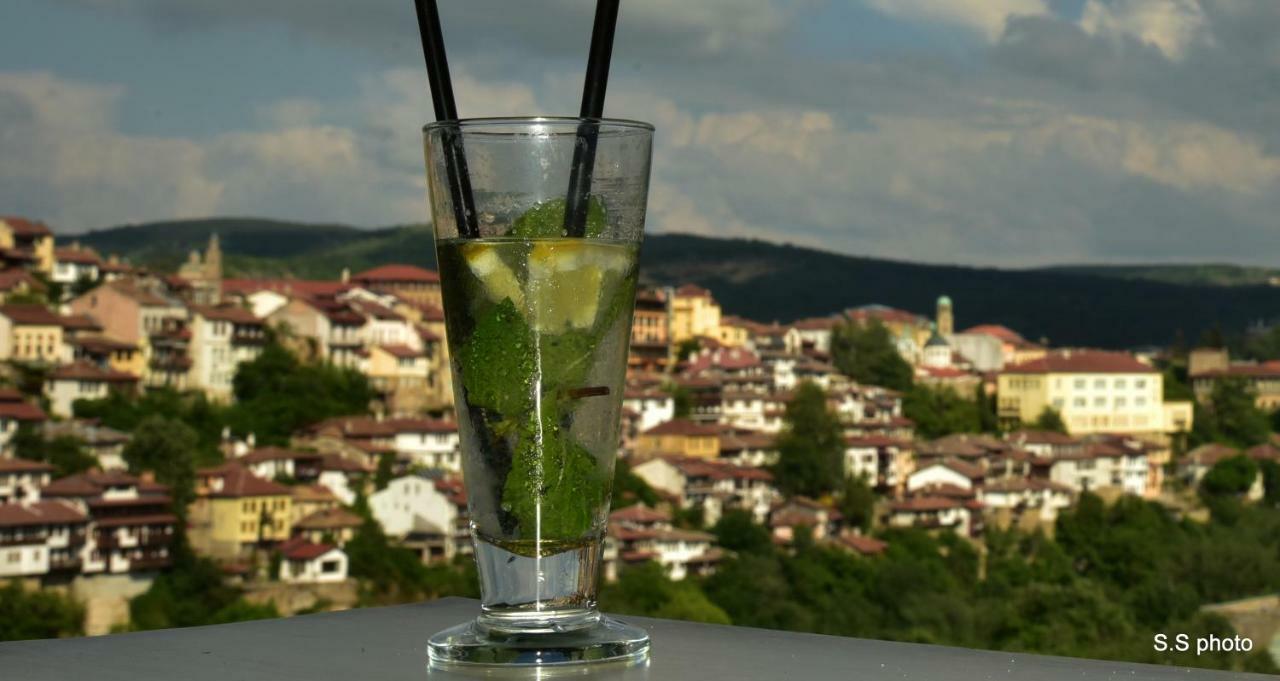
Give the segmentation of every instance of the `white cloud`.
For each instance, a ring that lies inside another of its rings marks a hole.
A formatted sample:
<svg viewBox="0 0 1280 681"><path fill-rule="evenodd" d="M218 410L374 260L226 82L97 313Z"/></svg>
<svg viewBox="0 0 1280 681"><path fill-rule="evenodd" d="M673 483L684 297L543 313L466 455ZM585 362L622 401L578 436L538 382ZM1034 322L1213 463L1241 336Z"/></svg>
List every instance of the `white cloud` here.
<svg viewBox="0 0 1280 681"><path fill-rule="evenodd" d="M867 5L887 15L899 18L958 26L981 34L989 41L993 42L1001 36L1010 17L1049 14L1049 8L1045 0L863 0Z"/></svg>
<svg viewBox="0 0 1280 681"><path fill-rule="evenodd" d="M1197 0L1113 0L1106 2L1099 0L1088 0L1083 10L1080 25L1088 33L1098 35L1127 36L1155 47L1170 59L1181 59L1195 41L1209 41L1208 24L1203 10Z"/></svg>

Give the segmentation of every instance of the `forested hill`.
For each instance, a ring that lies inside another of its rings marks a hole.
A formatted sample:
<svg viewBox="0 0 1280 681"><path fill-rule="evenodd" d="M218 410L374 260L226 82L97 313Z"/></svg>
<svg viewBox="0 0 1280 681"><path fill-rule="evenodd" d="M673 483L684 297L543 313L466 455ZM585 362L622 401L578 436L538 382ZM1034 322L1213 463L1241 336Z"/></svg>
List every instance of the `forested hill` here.
<svg viewBox="0 0 1280 681"><path fill-rule="evenodd" d="M1033 339L1046 338L1056 345L1085 345L1117 348L1170 343L1180 334L1193 342L1202 331L1216 325L1235 333L1254 323L1280 317L1280 288L1261 285L1222 285L1187 276L1188 283L1173 283L1131 274L1135 269L1098 267L1014 270L919 264L846 255L753 240L717 239L685 235L652 235L643 248L643 278L653 284L697 283L712 290L727 312L765 321L788 321L807 316L823 315L861 304L880 303L931 315L935 298L944 293L954 298L958 329L981 323L1000 323L1018 330ZM227 260L228 276L260 275L335 278L345 267L355 271L390 261L433 267L436 261L429 228L416 226L364 230L342 225L316 225L242 218L140 224L95 231L77 237L105 253L118 253L137 263L172 268L193 248L202 248L212 233L219 234Z"/></svg>

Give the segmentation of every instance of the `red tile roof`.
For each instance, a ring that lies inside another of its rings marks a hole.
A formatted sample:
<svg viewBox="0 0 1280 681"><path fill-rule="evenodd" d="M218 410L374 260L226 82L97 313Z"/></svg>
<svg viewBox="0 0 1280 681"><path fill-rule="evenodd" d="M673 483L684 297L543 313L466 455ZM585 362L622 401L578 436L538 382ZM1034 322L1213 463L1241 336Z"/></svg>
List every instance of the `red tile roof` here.
<svg viewBox="0 0 1280 681"><path fill-rule="evenodd" d="M60 317L60 322L64 330L73 331L100 331L104 328L96 319L89 315L85 314L73 314Z"/></svg>
<svg viewBox="0 0 1280 681"><path fill-rule="evenodd" d="M313 560L333 551L336 547L326 544L317 544L300 537L295 537L279 545L279 549L283 557L289 560L300 561L306 561Z"/></svg>
<svg viewBox="0 0 1280 681"><path fill-rule="evenodd" d="M331 297L351 288L350 284L339 281L288 279L224 279L222 285L224 294L245 296L261 291L270 291L292 297Z"/></svg>
<svg viewBox="0 0 1280 681"><path fill-rule="evenodd" d="M32 275L27 269L20 267L13 267L0 271L0 291L9 291L15 289L20 283L26 283L30 289L43 291L47 287Z"/></svg>
<svg viewBox="0 0 1280 681"><path fill-rule="evenodd" d="M35 473L52 472L54 467L46 463L18 458L0 458L0 474L23 473Z"/></svg>
<svg viewBox="0 0 1280 681"><path fill-rule="evenodd" d="M260 478L237 466L229 466L216 477L221 477L222 483L220 488L210 490L209 496L217 498L232 498L270 496L283 496L291 494L289 488L280 484Z"/></svg>
<svg viewBox="0 0 1280 681"><path fill-rule="evenodd" d="M680 418L671 420L657 425L643 432L642 435L652 435L656 436L667 435L690 436L714 436L719 434L719 430L715 426L700 424L687 419Z"/></svg>
<svg viewBox="0 0 1280 681"><path fill-rule="evenodd" d="M428 418L399 418L397 419L389 419L384 422L386 427L395 433L433 433L446 434L459 432L457 423L449 420Z"/></svg>
<svg viewBox="0 0 1280 681"><path fill-rule="evenodd" d="M78 337L71 341L71 344L84 350L91 353L108 353L120 351L138 351L138 346L134 344L109 338L102 336L92 336L90 337Z"/></svg>
<svg viewBox="0 0 1280 681"><path fill-rule="evenodd" d="M52 231L45 223L14 216L0 216L0 222L7 224L9 228L15 235L27 237L31 237L52 236Z"/></svg>
<svg viewBox="0 0 1280 681"><path fill-rule="evenodd" d="M7 419L33 422L46 420L47 416L39 406L24 402L2 401L0 404L0 420Z"/></svg>
<svg viewBox="0 0 1280 681"><path fill-rule="evenodd" d="M352 528L360 527L363 523L363 519L351 512L341 508L334 508L315 512L301 519L294 524L294 529L317 530Z"/></svg>
<svg viewBox="0 0 1280 681"><path fill-rule="evenodd" d="M1024 344L1027 342L1023 336L1010 328L1001 325L993 324L984 324L969 328L961 332L961 334L968 335L985 335L993 337L1004 342L1016 345Z"/></svg>
<svg viewBox="0 0 1280 681"><path fill-rule="evenodd" d="M139 378L128 373L105 369L85 361L78 361L71 364L60 366L50 372L49 377L53 380L68 380L94 382L125 383L136 382Z"/></svg>
<svg viewBox="0 0 1280 681"><path fill-rule="evenodd" d="M664 512L656 510L642 504L638 504L612 512L609 516L610 522L626 522L642 524L649 524L661 522L670 522L670 515Z"/></svg>
<svg viewBox="0 0 1280 681"><path fill-rule="evenodd" d="M255 449L232 461L232 463L257 463L271 461L309 459L319 460L323 457L319 453L305 452L270 446Z"/></svg>
<svg viewBox="0 0 1280 681"><path fill-rule="evenodd" d="M264 322L259 319L248 309L231 305L208 306L194 305L189 308L194 313L209 320L224 321L244 325L260 325Z"/></svg>
<svg viewBox="0 0 1280 681"><path fill-rule="evenodd" d="M94 523L97 528L112 528L141 526L174 525L178 522L177 516L169 513L153 513L155 514L135 515L95 519Z"/></svg>
<svg viewBox="0 0 1280 681"><path fill-rule="evenodd" d="M1128 353L1093 350L1061 350L1048 353L1044 357L1019 364L1005 367L1002 373L1011 374L1071 373L1159 373L1156 369L1140 361Z"/></svg>
<svg viewBox="0 0 1280 681"><path fill-rule="evenodd" d="M837 542L845 546L862 555L880 555L887 549L888 543L874 538L859 534L843 533L836 538Z"/></svg>
<svg viewBox="0 0 1280 681"><path fill-rule="evenodd" d="M72 247L59 247L55 249L55 259L60 262L66 262L89 265L97 265L101 263L101 259L98 253L91 248L70 246Z"/></svg>
<svg viewBox="0 0 1280 681"><path fill-rule="evenodd" d="M397 358L408 359L413 359L420 358L425 356L424 352L405 345L382 345L378 348Z"/></svg>
<svg viewBox="0 0 1280 681"><path fill-rule="evenodd" d="M936 511L964 507L965 503L961 500L952 498L942 497L918 496L891 502L890 507L892 511L911 512L919 512Z"/></svg>
<svg viewBox="0 0 1280 681"><path fill-rule="evenodd" d="M351 276L351 280L360 283L392 283L407 282L438 283L440 279L438 272L406 264L387 264Z"/></svg>
<svg viewBox="0 0 1280 681"><path fill-rule="evenodd" d="M684 284L675 290L676 296L683 297L696 297L711 298L712 295L710 291L694 284Z"/></svg>
<svg viewBox="0 0 1280 681"><path fill-rule="evenodd" d="M62 322L60 317L48 308L40 304L9 304L0 306L0 314L10 319L16 324L24 325L61 326Z"/></svg>
<svg viewBox="0 0 1280 681"><path fill-rule="evenodd" d="M87 522L87 517L76 508L66 503L52 500L43 500L38 502L22 503L13 503L0 505L0 527L9 527L74 524Z"/></svg>

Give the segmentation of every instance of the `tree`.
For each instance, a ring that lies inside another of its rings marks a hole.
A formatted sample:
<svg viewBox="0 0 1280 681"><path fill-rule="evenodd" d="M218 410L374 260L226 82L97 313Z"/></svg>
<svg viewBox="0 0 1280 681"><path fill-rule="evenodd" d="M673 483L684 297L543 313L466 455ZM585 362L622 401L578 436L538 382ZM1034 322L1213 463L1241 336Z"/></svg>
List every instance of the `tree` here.
<svg viewBox="0 0 1280 681"><path fill-rule="evenodd" d="M171 549L173 560L172 568L156 577L147 591L130 601L130 628L134 630L146 630L194 626L279 617L274 605L255 605L244 601L239 590L224 583L222 571L212 560L198 556L191 550L184 533L179 532Z"/></svg>
<svg viewBox="0 0 1280 681"><path fill-rule="evenodd" d="M671 381L665 388L666 393L673 398L674 418L688 418L692 415L693 402L692 395L689 389Z"/></svg>
<svg viewBox="0 0 1280 681"><path fill-rule="evenodd" d="M719 624L731 624L730 618L724 611L711 602L699 588L688 580L681 582L674 582L668 578L662 566L652 561L647 561L639 565L623 569L615 583L604 585L601 591L600 601L603 608L613 612L642 616L647 616Z"/></svg>
<svg viewBox="0 0 1280 681"><path fill-rule="evenodd" d="M677 363L684 362L692 356L700 351L701 345L698 339L694 338L690 338L682 341L676 346L675 353Z"/></svg>
<svg viewBox="0 0 1280 681"><path fill-rule="evenodd" d="M76 636L83 633L84 608L70 598L55 592L42 590L28 591L15 581L0 587L0 641L7 641Z"/></svg>
<svg viewBox="0 0 1280 681"><path fill-rule="evenodd" d="M633 473L630 466L625 461L619 460L615 464L612 504L612 508L617 509L639 503L651 507L656 506L660 499L656 491L643 479Z"/></svg>
<svg viewBox="0 0 1280 681"><path fill-rule="evenodd" d="M1258 462L1259 473L1263 476L1264 498L1267 504L1273 507L1280 507L1280 463L1267 459Z"/></svg>
<svg viewBox="0 0 1280 681"><path fill-rule="evenodd" d="M385 489L393 477L396 457L395 452L388 451L380 454L378 460L374 481L375 489L380 490Z"/></svg>
<svg viewBox="0 0 1280 681"><path fill-rule="evenodd" d="M863 476L847 476L839 500L839 509L846 523L866 531L870 528L874 513L875 494Z"/></svg>
<svg viewBox="0 0 1280 681"><path fill-rule="evenodd" d="M768 529L757 523L749 512L739 509L726 510L711 530L716 537L716 543L724 549L745 553L764 554L772 552L773 544Z"/></svg>
<svg viewBox="0 0 1280 681"><path fill-rule="evenodd" d="M1201 481L1201 490L1203 494L1210 496L1240 496L1246 493L1254 483L1258 472L1258 467L1251 459L1244 455L1238 455L1220 460L1206 473Z"/></svg>
<svg viewBox="0 0 1280 681"><path fill-rule="evenodd" d="M15 453L19 458L47 463L54 467L53 477L61 477L85 471L97 465L97 459L85 451L81 440L73 436L63 435L47 441L30 423L22 423L15 434L12 442Z"/></svg>
<svg viewBox="0 0 1280 681"><path fill-rule="evenodd" d="M235 432L254 433L259 441L265 444L287 444L292 433L303 426L336 416L365 412L375 395L366 378L355 369L338 367L328 364L303 364L273 338L268 341L259 357L240 366L233 381L236 404L231 408L228 418Z"/></svg>
<svg viewBox="0 0 1280 681"><path fill-rule="evenodd" d="M783 430L778 439L779 460L773 469L779 489L788 494L801 494L815 497L834 490L842 477L843 461L843 440L839 420L828 408L824 391L817 385L807 381L799 386L785 412Z"/></svg>
<svg viewBox="0 0 1280 681"><path fill-rule="evenodd" d="M877 319L864 324L848 319L832 328L831 353L835 365L839 371L861 383L886 387L902 391L908 390L913 382L913 370L897 350L888 328Z"/></svg>
<svg viewBox="0 0 1280 681"><path fill-rule="evenodd" d="M909 389L903 399L903 413L915 422L917 433L928 440L955 433L974 432L981 430L982 425L978 406L975 402L963 399L951 387L933 388L922 385L915 385Z"/></svg>
<svg viewBox="0 0 1280 681"><path fill-rule="evenodd" d="M1265 441L1270 433L1270 424L1267 414L1257 407L1254 392L1247 382L1239 377L1225 377L1217 380L1211 393L1209 406L1201 416L1208 416L1203 426L1205 433L1214 440L1241 447L1248 447Z"/></svg>
<svg viewBox="0 0 1280 681"><path fill-rule="evenodd" d="M988 394L983 382L975 384L974 393L974 400L978 407L978 422L980 431L986 433L995 433L999 431L999 423L997 405L997 397L994 393Z"/></svg>
<svg viewBox="0 0 1280 681"><path fill-rule="evenodd" d="M155 414L143 420L134 431L132 438L124 449L123 456L131 471L135 473L150 471L154 473L157 481L169 486L175 514L185 519L188 506L195 498L194 486L198 437L194 430L180 421Z"/></svg>
<svg viewBox="0 0 1280 681"><path fill-rule="evenodd" d="M1049 406L1046 406L1031 425L1033 429L1038 430L1064 434L1068 432L1064 421L1059 411Z"/></svg>

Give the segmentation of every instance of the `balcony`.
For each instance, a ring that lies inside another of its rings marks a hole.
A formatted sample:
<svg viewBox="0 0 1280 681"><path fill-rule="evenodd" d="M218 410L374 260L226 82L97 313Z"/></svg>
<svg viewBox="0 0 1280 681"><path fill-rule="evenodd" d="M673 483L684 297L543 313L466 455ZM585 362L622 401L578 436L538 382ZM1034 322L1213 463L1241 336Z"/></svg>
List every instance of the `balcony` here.
<svg viewBox="0 0 1280 681"><path fill-rule="evenodd" d="M190 681L220 681L243 678L304 679L311 681L446 679L485 678L481 673L444 673L426 669L425 639L433 632L476 616L478 608L473 600L448 599L426 603L181 630L169 630L91 638L0 643L0 659L5 660L5 677L30 681L60 681L83 678L141 681L178 678ZM1122 678L1131 681L1208 681L1267 677L1189 669L824 636L629 617L649 631L654 644L650 667L626 670L606 667L587 674L567 672L564 678L681 681L779 679L884 681L905 679L916 680L976 681L989 679L1084 680ZM526 670L490 678L547 678Z"/></svg>

